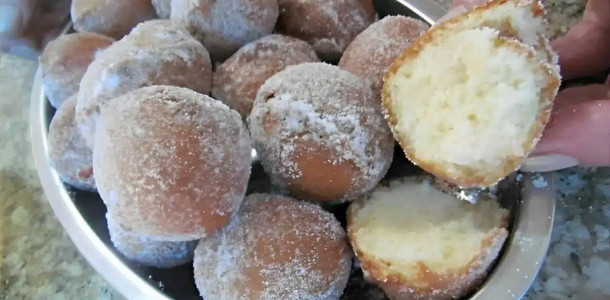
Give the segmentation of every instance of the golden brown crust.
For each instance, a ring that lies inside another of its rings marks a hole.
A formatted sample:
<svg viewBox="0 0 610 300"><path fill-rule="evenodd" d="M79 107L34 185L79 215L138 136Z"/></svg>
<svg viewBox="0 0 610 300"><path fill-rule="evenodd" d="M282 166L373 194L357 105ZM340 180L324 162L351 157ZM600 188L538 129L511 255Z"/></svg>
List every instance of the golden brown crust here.
<svg viewBox="0 0 610 300"><path fill-rule="evenodd" d="M118 224L135 233L166 241L181 241L198 239L226 225L243 200L250 172L251 145L247 130L238 114L220 102L187 89L168 86L152 86L139 89L114 99L103 109L99 120L93 157L94 174L100 196Z"/></svg>
<svg viewBox="0 0 610 300"><path fill-rule="evenodd" d="M53 107L58 108L70 97L78 92L80 82L88 67L94 59L98 51L106 48L114 42L113 38L94 33L74 33L63 35L49 43L40 57L40 64L42 73L44 90L49 101Z"/></svg>
<svg viewBox="0 0 610 300"><path fill-rule="evenodd" d="M369 81L370 81L376 99L381 99L381 92L383 84L383 77L385 72L388 67L394 60L405 49L418 37L430 27L428 25L418 20L402 16L388 16L379 21L374 23L361 33L352 41L344 52L338 64L339 67Z"/></svg>
<svg viewBox="0 0 610 300"><path fill-rule="evenodd" d="M381 287L389 298L393 300L402 299L414 299L443 300L455 299L465 295L480 285L487 275L489 267L497 257L508 235L506 228L508 224L508 219L504 219L504 224L500 227L493 229L482 242L480 250L476 256L466 265L454 272L446 273L438 273L431 270L422 262L418 262L418 270L414 280L390 269L391 262L383 261L363 252L358 244L354 218L356 211L362 208L365 198L361 198L350 205L347 211L347 231L350 242L367 280Z"/></svg>
<svg viewBox="0 0 610 300"><path fill-rule="evenodd" d="M278 32L305 40L313 46L321 59L331 62L338 61L341 55L353 38L368 27L375 19L375 10L371 0L353 0L339 1L317 0L308 1L286 0L279 0L280 13L276 27Z"/></svg>
<svg viewBox="0 0 610 300"><path fill-rule="evenodd" d="M545 74L546 85L542 90L543 96L540 100L540 107L535 125L530 129L527 135L527 141L523 146L525 155L521 157L514 156L505 158L502 168L484 176L474 174L474 172L463 172L467 175L457 178L450 175L444 166L419 159L409 145L406 137L396 130L397 116L391 109L390 81L406 61L413 59L430 43L436 38L441 38L455 21L449 21L434 27L419 38L395 60L386 73L384 79L384 87L382 91L382 101L386 118L395 137L409 160L423 169L442 179L462 187L489 187L518 168L527 155L532 151L549 119L553 100L559 88L560 80L556 71L550 64L540 62L532 48L512 39L499 37L496 44L500 47L510 47L516 52L520 53L532 63L540 68L540 72ZM510 0L501 0L487 5L503 3Z"/></svg>
<svg viewBox="0 0 610 300"><path fill-rule="evenodd" d="M198 0L176 0L171 3L170 18L184 23L189 29L195 38L201 42L209 52L213 61L219 62L228 58L243 45L272 33L279 14L278 0L226 0L220 1Z"/></svg>
<svg viewBox="0 0 610 300"><path fill-rule="evenodd" d="M320 202L348 201L374 188L386 173L393 157L394 145L391 134L383 117L379 103L375 101L372 91L364 80L335 66L319 63L306 63L287 68L268 79L260 89L249 118L249 126L254 145L260 156L261 162L271 179L278 188L288 191L304 200Z"/></svg>
<svg viewBox="0 0 610 300"><path fill-rule="evenodd" d="M191 36L186 28L177 22L169 20L151 20L138 25L129 35L113 44L96 57L83 76L78 93L78 101L76 109L76 120L89 146L93 148L93 137L95 132L96 122L101 108L105 106L107 102L114 98L144 86L161 85L184 87L202 94L209 94L212 78L212 66L208 52L201 44Z"/></svg>
<svg viewBox="0 0 610 300"><path fill-rule="evenodd" d="M247 197L239 212L230 225L201 241L195 252L194 266L195 282L204 299L224 300L229 299L339 299L349 277L353 255L346 237L346 233L333 215L313 204L278 195L254 194Z"/></svg>
<svg viewBox="0 0 610 300"><path fill-rule="evenodd" d="M289 66L307 62L320 62L313 47L304 41L291 37L276 34L272 34L245 45L224 62L217 67L213 75L212 94L216 99L223 102L240 113L244 119L249 115L258 90L268 78Z"/></svg>
<svg viewBox="0 0 610 300"><path fill-rule="evenodd" d="M57 111L52 120L49 126L48 141L48 154L52 166L57 172L63 182L78 189L90 191L97 191L93 174L92 161L92 150L86 144L74 120L76 100L76 96L74 95L64 102Z"/></svg>
<svg viewBox="0 0 610 300"><path fill-rule="evenodd" d="M71 16L75 29L80 32L94 32L102 34L118 39L129 33L131 29L141 22L155 18L155 13L150 0L137 0L123 1L101 0L72 0Z"/></svg>

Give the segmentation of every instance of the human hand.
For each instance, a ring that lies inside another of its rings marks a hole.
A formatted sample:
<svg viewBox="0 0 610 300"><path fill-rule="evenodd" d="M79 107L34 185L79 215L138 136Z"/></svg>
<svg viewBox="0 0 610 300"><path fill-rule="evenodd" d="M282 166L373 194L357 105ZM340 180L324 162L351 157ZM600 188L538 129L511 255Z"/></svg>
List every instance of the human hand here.
<svg viewBox="0 0 610 300"><path fill-rule="evenodd" d="M61 26L64 20L69 16L70 10L70 0L0 0L0 49L4 52L14 54L25 58L36 59L48 41L56 37L61 30Z"/></svg>
<svg viewBox="0 0 610 300"><path fill-rule="evenodd" d="M553 171L578 165L591 166L610 166L610 76L605 84L594 84L581 87L569 88L562 91L556 97L551 118L540 141L530 156L521 167L521 171L534 172ZM570 79L594 74L610 68L610 0L588 0L583 19L563 37L552 42L552 46L559 54L563 79ZM454 0L450 16L459 14L485 2L488 0Z"/></svg>

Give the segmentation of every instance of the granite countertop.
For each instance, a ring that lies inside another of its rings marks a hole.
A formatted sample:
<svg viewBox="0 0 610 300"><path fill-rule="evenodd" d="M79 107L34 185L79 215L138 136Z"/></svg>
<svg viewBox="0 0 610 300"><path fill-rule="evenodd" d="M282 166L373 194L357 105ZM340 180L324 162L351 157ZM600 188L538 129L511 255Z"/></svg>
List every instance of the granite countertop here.
<svg viewBox="0 0 610 300"><path fill-rule="evenodd" d="M30 144L28 115L30 90L37 63L1 54L0 62L0 299L121 299L120 295L109 286L87 263L64 232L45 199L34 167ZM557 211L550 252L536 281L527 295L528 299L610 299L610 287L607 283L610 276L610 174L610 168L591 169L573 168L558 173ZM565 33L580 17L586 0L546 0L551 34L555 37ZM451 0L437 0L446 6Z"/></svg>

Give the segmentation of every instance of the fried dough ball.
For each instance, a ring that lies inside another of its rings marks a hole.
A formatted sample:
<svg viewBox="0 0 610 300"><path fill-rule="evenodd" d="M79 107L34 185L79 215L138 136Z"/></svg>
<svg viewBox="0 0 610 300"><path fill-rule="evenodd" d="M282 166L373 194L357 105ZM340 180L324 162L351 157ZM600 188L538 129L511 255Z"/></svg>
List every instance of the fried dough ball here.
<svg viewBox="0 0 610 300"><path fill-rule="evenodd" d="M152 86L143 88L113 99L102 111L98 123L93 159L96 181L100 195L117 224L135 233L166 241L187 241L201 238L227 224L244 198L251 168L251 143L247 130L238 113L216 100L184 88L165 86Z"/></svg>
<svg viewBox="0 0 610 300"><path fill-rule="evenodd" d="M160 268L170 268L192 262L195 249L199 240L173 242L156 240L145 235L137 234L128 230L117 224L112 217L112 214L108 213L106 215L108 228L111 240L115 248L129 260L148 266Z"/></svg>
<svg viewBox="0 0 610 300"><path fill-rule="evenodd" d="M206 47L214 61L222 61L229 57L243 45L272 33L278 17L279 9L277 0L219 0L215 1L199 0L173 0L171 4L171 18L185 23L193 35Z"/></svg>
<svg viewBox="0 0 610 300"><path fill-rule="evenodd" d="M302 199L318 202L348 201L372 189L386 173L391 163L394 149L394 141L387 124L382 115L380 102L375 99L371 89L364 80L337 67L323 63L306 63L287 68L268 79L259 91L249 118L249 125L254 143L262 164L276 186L289 191L293 195Z"/></svg>
<svg viewBox="0 0 610 300"><path fill-rule="evenodd" d="M339 1L317 0L279 0L280 12L276 29L280 33L299 38L309 42L316 50L319 57L325 61L336 62L354 37L374 22L376 13L371 0L345 0Z"/></svg>
<svg viewBox="0 0 610 300"><path fill-rule="evenodd" d="M93 32L101 34L117 39L119 39L128 34L130 30L140 23L155 18L155 13L150 0L123 0L119 1L113 0L72 0L71 15L74 28L80 32Z"/></svg>
<svg viewBox="0 0 610 300"><path fill-rule="evenodd" d="M371 282L378 284L391 299L421 299L440 300L459 299L473 290L485 279L508 236L507 230L509 211L503 208L495 201L486 199L474 204L459 200L435 188L428 178L401 178L378 187L370 194L350 204L348 211L348 232L350 241L366 277Z"/></svg>
<svg viewBox="0 0 610 300"><path fill-rule="evenodd" d="M262 300L289 299L314 299L339 300L349 278L352 260L352 253L347 242L345 231L333 215L312 204L277 195L255 194L247 197L240 211L231 224L200 242L195 251L194 265L195 281L201 295L205 299L227 300L232 299L258 299Z"/></svg>
<svg viewBox="0 0 610 300"><path fill-rule="evenodd" d="M247 44L217 68L213 76L212 93L215 98L222 101L230 107L238 111L244 119L249 115L258 90L263 83L270 77L288 66L308 62L318 62L319 60L313 48L307 43L301 40L286 36L273 34Z"/></svg>
<svg viewBox="0 0 610 300"><path fill-rule="evenodd" d="M101 108L110 100L125 93L144 86L159 85L166 85L184 87L203 94L208 94L211 86L212 67L209 55L205 48L191 36L186 28L175 21L167 20L152 20L139 25L126 37L115 43L98 56L87 70L81 82L76 110L76 119L89 146L93 148L93 142L92 138L95 134L95 124Z"/></svg>
<svg viewBox="0 0 610 300"><path fill-rule="evenodd" d="M383 86L383 77L387 69L398 56L422 33L428 29L428 25L418 20L412 18L401 16L388 16L379 21L374 23L356 37L350 44L343 54L338 66L370 82L377 99L381 99L381 90Z"/></svg>
<svg viewBox="0 0 610 300"><path fill-rule="evenodd" d="M73 96L63 103L54 116L49 126L48 138L49 158L52 166L57 172L63 182L78 189L90 191L96 191L96 187L92 167L92 150L86 144L74 120L76 100L76 96Z"/></svg>
<svg viewBox="0 0 610 300"><path fill-rule="evenodd" d="M111 45L114 41L113 39L105 36L93 33L73 33L60 36L49 43L44 50L40 58L40 66L42 71L43 85L45 93L51 105L57 109L67 99L78 92L80 82L82 77L91 63L99 52Z"/></svg>

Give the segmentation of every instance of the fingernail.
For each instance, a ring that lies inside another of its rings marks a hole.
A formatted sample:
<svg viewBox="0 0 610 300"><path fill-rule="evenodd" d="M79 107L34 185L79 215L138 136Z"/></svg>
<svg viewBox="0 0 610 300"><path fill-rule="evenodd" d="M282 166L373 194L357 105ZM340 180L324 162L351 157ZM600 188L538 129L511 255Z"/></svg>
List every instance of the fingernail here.
<svg viewBox="0 0 610 300"><path fill-rule="evenodd" d="M0 35L18 35L22 28L22 14L18 9L11 5L4 4L0 4Z"/></svg>
<svg viewBox="0 0 610 300"><path fill-rule="evenodd" d="M528 157L522 165L520 170L524 172L547 172L559 170L577 166L580 162L575 158L569 156L561 154L545 154L543 155L537 155Z"/></svg>

